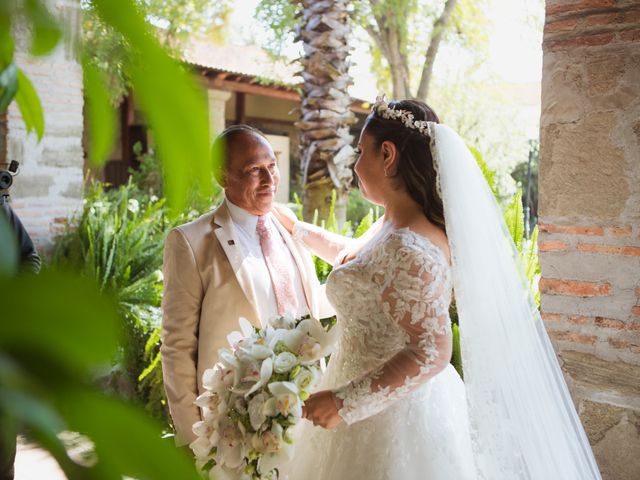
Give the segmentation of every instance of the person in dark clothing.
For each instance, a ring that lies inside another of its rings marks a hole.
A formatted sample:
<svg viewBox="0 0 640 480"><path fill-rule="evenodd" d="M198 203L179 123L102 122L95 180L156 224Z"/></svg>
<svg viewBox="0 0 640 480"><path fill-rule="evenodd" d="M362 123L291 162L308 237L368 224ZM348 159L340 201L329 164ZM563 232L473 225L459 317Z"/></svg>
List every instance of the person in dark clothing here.
<svg viewBox="0 0 640 480"><path fill-rule="evenodd" d="M16 236L20 255L20 266L21 270L35 273L39 272L41 265L41 261L33 242L16 213L14 212L9 203L6 201L0 205L0 210L7 218Z"/></svg>
<svg viewBox="0 0 640 480"><path fill-rule="evenodd" d="M16 213L13 211L8 202L4 201L0 205L0 214L5 216L14 233L16 238L20 256L19 261L21 271L38 273L41 266L41 260L31 239ZM16 451L16 436L6 432L0 432L0 480L14 480L14 466Z"/></svg>

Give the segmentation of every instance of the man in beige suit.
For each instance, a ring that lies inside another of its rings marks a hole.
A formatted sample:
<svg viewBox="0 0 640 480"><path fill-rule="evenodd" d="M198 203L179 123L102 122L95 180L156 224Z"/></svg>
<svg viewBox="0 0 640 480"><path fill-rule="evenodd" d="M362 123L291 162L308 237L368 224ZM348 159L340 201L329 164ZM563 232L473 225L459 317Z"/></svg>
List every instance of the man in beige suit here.
<svg viewBox="0 0 640 480"><path fill-rule="evenodd" d="M315 318L324 318L333 314L317 279L310 254L278 223L270 212L279 180L277 163L271 145L259 131L242 124L226 129L216 140L225 146L223 182L226 198L216 210L171 231L166 240L164 256L164 287L161 355L165 387L178 445L184 445L194 440L192 425L200 419L199 409L193 402L202 390L202 374L217 362L219 348L228 346L227 335L238 328L238 319L243 316L258 327L281 311L281 278L275 275L265 256L257 229L258 222L270 229L273 247L279 255L278 269L289 287L287 291L298 316L309 313Z"/></svg>

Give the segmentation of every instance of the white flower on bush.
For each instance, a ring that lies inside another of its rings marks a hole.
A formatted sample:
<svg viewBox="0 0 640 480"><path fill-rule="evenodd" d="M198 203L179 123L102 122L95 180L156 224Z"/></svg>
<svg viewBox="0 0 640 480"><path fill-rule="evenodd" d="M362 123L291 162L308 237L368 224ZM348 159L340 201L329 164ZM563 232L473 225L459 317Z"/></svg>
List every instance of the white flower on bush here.
<svg viewBox="0 0 640 480"><path fill-rule="evenodd" d="M276 373L286 373L290 371L297 365L298 361L295 355L287 351L280 353L275 357L273 366Z"/></svg>
<svg viewBox="0 0 640 480"><path fill-rule="evenodd" d="M129 199L127 208L131 213L136 214L140 211L140 207L139 203L137 199Z"/></svg>
<svg viewBox="0 0 640 480"><path fill-rule="evenodd" d="M163 282L164 278L162 270L158 270L160 269L153 271L154 280L155 278L156 282Z"/></svg>

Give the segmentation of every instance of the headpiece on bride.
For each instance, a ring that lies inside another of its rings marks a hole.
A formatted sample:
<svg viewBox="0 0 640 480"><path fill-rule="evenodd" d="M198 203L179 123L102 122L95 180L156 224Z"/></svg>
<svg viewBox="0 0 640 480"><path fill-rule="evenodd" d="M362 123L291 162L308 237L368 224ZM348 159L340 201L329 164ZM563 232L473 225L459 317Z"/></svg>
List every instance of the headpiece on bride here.
<svg viewBox="0 0 640 480"><path fill-rule="evenodd" d="M416 131L428 138L431 138L431 122L423 120L415 120L413 113L407 110L397 109L390 107L385 98L385 94L381 94L376 97L376 101L372 106L372 112L381 118L400 121L405 127Z"/></svg>

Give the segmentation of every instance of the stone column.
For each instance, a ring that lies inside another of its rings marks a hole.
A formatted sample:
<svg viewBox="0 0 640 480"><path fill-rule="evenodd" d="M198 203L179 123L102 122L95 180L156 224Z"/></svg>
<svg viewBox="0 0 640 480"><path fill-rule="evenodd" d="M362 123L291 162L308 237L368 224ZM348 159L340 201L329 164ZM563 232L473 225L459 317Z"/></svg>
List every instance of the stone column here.
<svg viewBox="0 0 640 480"><path fill-rule="evenodd" d="M82 144L83 120L83 88L82 69L76 60L73 41L62 41L55 51L47 57L35 58L28 55L28 33L20 28L17 36L15 60L31 80L39 96L44 111L45 131L43 139L38 143L35 133L27 134L24 123L14 101L10 106L7 113L6 156L8 161L17 160L20 164L20 174L15 177L11 191L12 205L38 247L45 251L52 246L54 236L62 231L67 220L82 207L83 183L83 166L84 162ZM52 12L65 24L65 29L72 30L79 26L77 11L80 2L53 0L48 2Z"/></svg>
<svg viewBox="0 0 640 480"><path fill-rule="evenodd" d="M214 138L225 129L225 113L226 103L231 97L231 92L212 89L207 89L208 97L209 118L210 134L210 139L212 142Z"/></svg>
<svg viewBox="0 0 640 480"><path fill-rule="evenodd" d="M640 478L640 4L635 0L547 0L542 89L540 190L540 255L542 270L540 286L543 317L562 363L564 371L605 480Z"/></svg>

